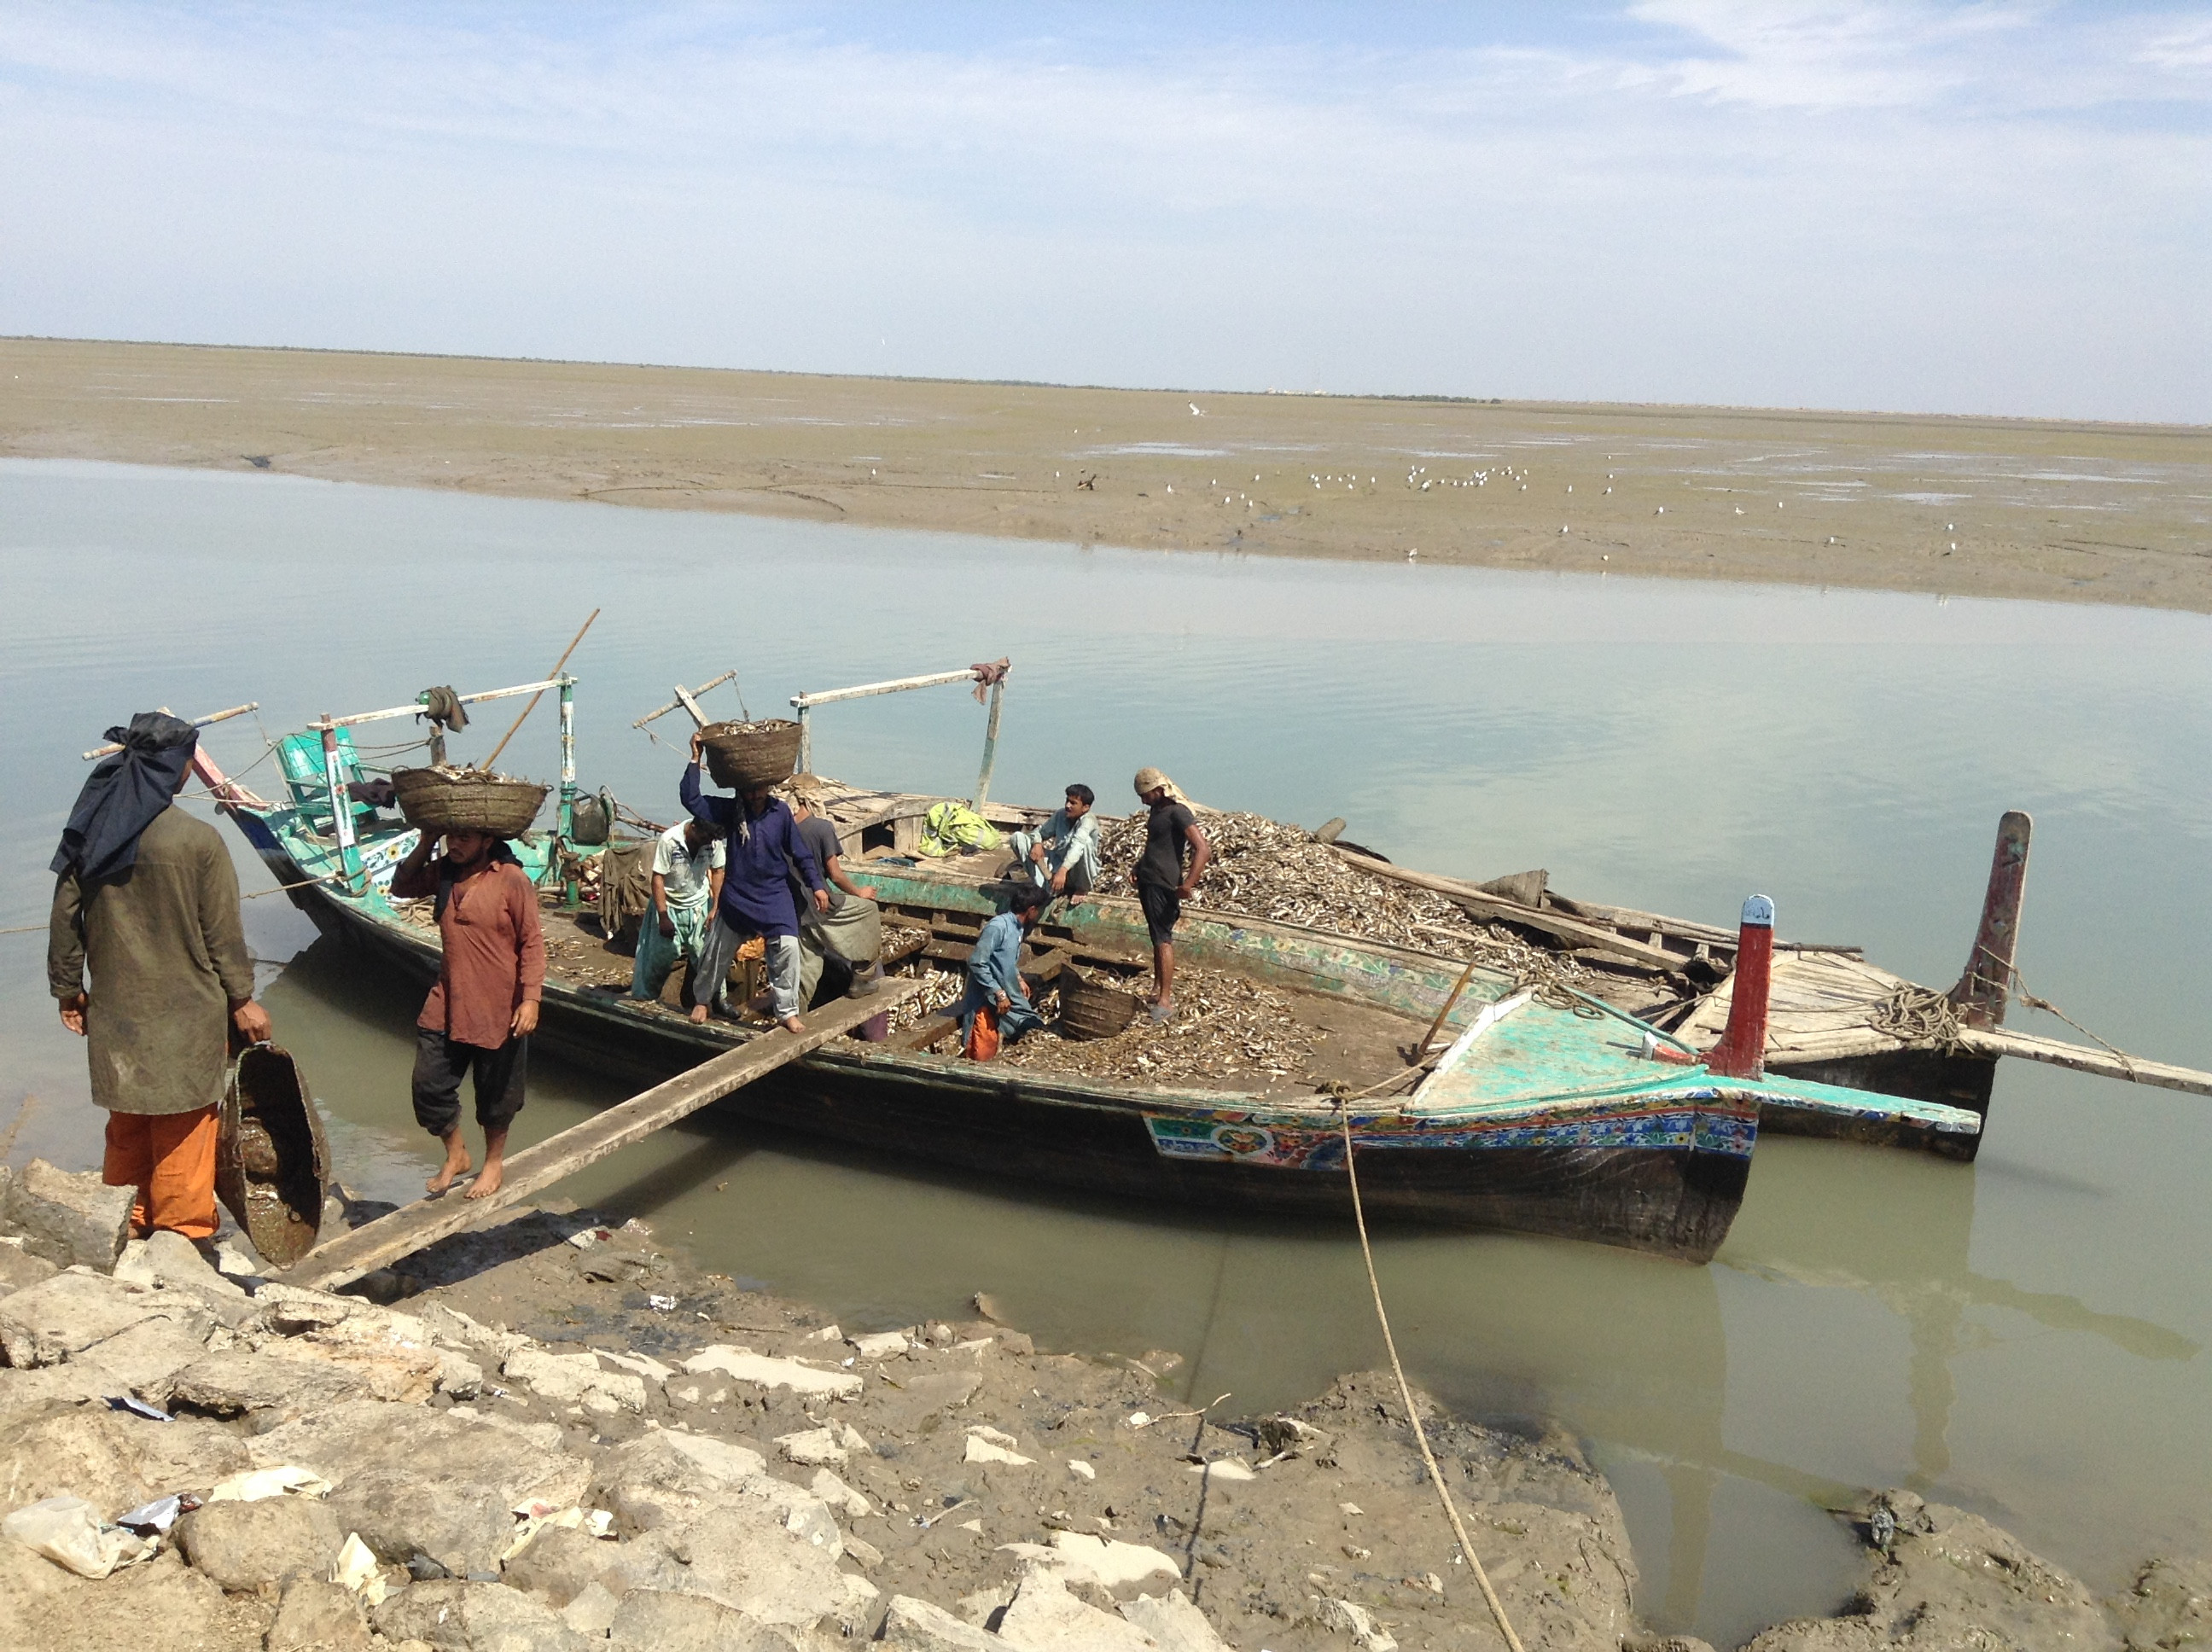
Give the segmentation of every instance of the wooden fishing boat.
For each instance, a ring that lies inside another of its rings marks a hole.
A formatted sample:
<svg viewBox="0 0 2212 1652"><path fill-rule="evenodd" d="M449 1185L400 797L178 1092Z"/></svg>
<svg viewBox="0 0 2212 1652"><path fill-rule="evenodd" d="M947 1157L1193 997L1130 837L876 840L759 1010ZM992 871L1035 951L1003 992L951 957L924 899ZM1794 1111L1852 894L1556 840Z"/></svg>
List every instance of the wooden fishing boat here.
<svg viewBox="0 0 2212 1652"><path fill-rule="evenodd" d="M1433 954L1193 908L1176 935L1181 965L1263 985L1334 1034L1342 1052L1329 1093L1316 1092L1311 1072L1166 1085L969 1062L927 1048L950 1030L933 1022L884 1043L848 1041L824 1048L724 1102L755 1117L898 1158L1159 1202L1334 1217L1348 1209L1347 1133L1369 1211L1385 1218L1572 1236L1702 1262L1720 1244L1741 1200L1763 1114L1784 1108L1872 1139L1906 1141L1978 1133L1973 1112L1762 1072L1764 993L1738 993L1723 1060L1594 994L1546 991ZM426 979L439 969L439 937L426 902L392 901L392 872L419 840L378 798L352 749L351 727L416 713L411 705L321 722L276 744L287 795L265 801L202 760L201 775L278 879L322 928ZM510 845L540 890L550 961L539 1042L562 1058L622 1075L677 1071L758 1035L720 1021L702 1025L626 995L628 969L579 896L605 847L576 841L572 677L466 699L559 690L561 784L550 830L526 833ZM898 853L928 799L828 787L826 811L908 941L888 964L907 971L960 956L1005 894L987 859L927 861ZM1037 974L1074 962L1128 970L1149 956L1137 903L1106 897L1060 905L1032 944Z"/></svg>

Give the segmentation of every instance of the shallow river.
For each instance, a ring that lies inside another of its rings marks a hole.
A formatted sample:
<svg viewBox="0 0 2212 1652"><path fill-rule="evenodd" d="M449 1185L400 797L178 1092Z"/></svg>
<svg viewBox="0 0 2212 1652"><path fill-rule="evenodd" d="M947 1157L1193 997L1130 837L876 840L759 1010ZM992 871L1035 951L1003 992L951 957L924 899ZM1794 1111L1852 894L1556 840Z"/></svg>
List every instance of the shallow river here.
<svg viewBox="0 0 2212 1652"><path fill-rule="evenodd" d="M1747 892L1771 894L1789 936L1865 944L1876 961L1939 987L1960 972L2002 810L2037 819L2020 963L2031 987L2124 1048L2212 1068L2203 994L2212 860L2212 623L2201 616L1822 592L1127 552L120 467L0 460L0 745L10 808L0 829L0 927L43 918L52 842L102 729L157 703L191 714L254 699L270 733L451 682L466 690L538 678L592 606L605 610L577 659L581 778L667 818L680 755L629 727L670 689L736 667L757 715L794 693L1012 656L995 797L1044 802L1082 778L1118 811L1135 767L1157 762L1203 801L1312 823L1343 814L1355 836L1413 865L1485 878L1542 865L1564 891L1729 924ZM1720 1259L1698 1270L1566 1242L1495 1236L1387 1236L1378 1263L1415 1376L1451 1405L1490 1419L1554 1415L1588 1442L1625 1503L1651 1616L1727 1645L1780 1615L1834 1608L1848 1585L1850 1546L1821 1501L1899 1482L1983 1512L2103 1588L2152 1552L2212 1550L2211 1102L2007 1062L1975 1166L1841 1145L1768 1139ZM1351 1235L1160 1215L846 1156L717 1118L628 1151L561 1191L646 1216L710 1265L803 1296L866 1329L955 1313L980 1288L1044 1343L1098 1351L1181 1351L1180 1390L1247 1410L1298 1400L1381 1356ZM278 1036L301 1056L331 1122L342 1175L369 1193L403 1198L433 1156L407 1111L414 992L330 949L281 896L245 908ZM36 933L0 938L0 1131L33 1095L9 1157L97 1162L81 1049L52 1017ZM950 687L820 713L817 767L877 785L963 793L973 780L983 713ZM607 1084L541 1062L517 1139L537 1139L614 1097ZM270 775L253 718L211 732L210 751L252 784ZM550 705L520 736L504 766L554 773ZM456 755L486 751L507 717L489 708ZM2015 1012L2014 1025L2077 1037L2051 1017ZM246 889L272 881L238 845Z"/></svg>

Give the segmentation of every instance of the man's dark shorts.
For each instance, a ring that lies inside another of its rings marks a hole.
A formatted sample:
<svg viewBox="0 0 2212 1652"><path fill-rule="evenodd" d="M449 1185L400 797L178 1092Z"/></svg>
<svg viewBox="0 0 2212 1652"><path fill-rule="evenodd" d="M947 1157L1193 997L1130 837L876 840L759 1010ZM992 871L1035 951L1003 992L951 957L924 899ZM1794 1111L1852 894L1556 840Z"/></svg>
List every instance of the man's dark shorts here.
<svg viewBox="0 0 2212 1652"><path fill-rule="evenodd" d="M459 1089L464 1076L473 1076L477 1121L487 1132L504 1129L524 1106L529 1038L514 1037L495 1050L453 1041L433 1029L417 1028L418 1045L412 1080L413 1108L419 1126L441 1139L457 1127L460 1118Z"/></svg>
<svg viewBox="0 0 2212 1652"><path fill-rule="evenodd" d="M1157 947L1171 944L1174 929L1181 915L1182 902L1175 890L1146 884L1139 884L1137 890L1152 944Z"/></svg>

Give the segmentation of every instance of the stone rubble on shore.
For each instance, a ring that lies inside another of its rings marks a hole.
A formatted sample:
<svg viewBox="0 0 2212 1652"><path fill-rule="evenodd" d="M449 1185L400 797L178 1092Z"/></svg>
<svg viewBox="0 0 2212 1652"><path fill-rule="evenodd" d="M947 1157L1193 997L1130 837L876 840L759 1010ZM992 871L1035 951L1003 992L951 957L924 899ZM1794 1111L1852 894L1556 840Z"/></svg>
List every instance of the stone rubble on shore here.
<svg viewBox="0 0 2212 1652"><path fill-rule="evenodd" d="M1172 1355L1114 1364L1036 1352L1023 1334L987 1321L848 1335L800 1308L683 1267L641 1228L538 1212L439 1246L340 1295L219 1272L179 1239L126 1246L111 1273L56 1265L0 1236L0 1625L11 1645L438 1651L736 1649L804 1652L872 1640L915 1652L1353 1652L1500 1643L1420 1466L1394 1383L1352 1376L1297 1414L1239 1421L1186 1409L1152 1376ZM2173 1646L2207 1631L2204 1575L2163 1562L2108 1606L1975 1517L1892 1492L1869 1508L1869 1582L1847 1617L1770 1629L1757 1652L1956 1646ZM1505 1606L1529 1651L1696 1645L1638 1639L1630 1548L1611 1491L1567 1441L1485 1430L1425 1406L1423 1418Z"/></svg>

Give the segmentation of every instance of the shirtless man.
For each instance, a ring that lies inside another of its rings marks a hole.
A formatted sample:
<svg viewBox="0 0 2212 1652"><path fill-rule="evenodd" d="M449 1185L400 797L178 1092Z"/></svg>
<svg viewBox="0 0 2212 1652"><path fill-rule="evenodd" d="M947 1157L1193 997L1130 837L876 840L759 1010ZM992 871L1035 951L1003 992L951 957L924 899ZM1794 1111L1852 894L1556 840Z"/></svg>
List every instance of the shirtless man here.
<svg viewBox="0 0 2212 1652"><path fill-rule="evenodd" d="M538 1024L547 961L535 890L506 842L479 831L428 832L396 871L390 891L394 899L434 896L442 944L441 971L419 1017L411 1096L416 1121L445 1146L445 1162L425 1185L429 1194L442 1194L472 1168L460 1125L459 1086L464 1075L472 1077L477 1119L485 1135L485 1163L465 1196L479 1200L498 1191L503 1179L503 1153L513 1119L524 1105L529 1038ZM441 840L445 853L432 859Z"/></svg>

